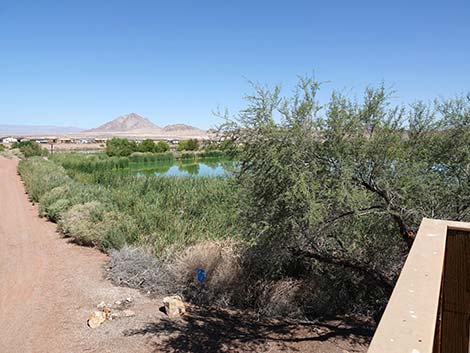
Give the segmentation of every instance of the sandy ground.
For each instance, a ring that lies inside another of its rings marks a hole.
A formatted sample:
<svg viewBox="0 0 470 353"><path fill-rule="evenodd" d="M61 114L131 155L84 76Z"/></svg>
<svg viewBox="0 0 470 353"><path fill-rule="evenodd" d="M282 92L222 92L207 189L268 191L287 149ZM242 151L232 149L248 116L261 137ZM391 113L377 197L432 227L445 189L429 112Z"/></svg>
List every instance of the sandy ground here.
<svg viewBox="0 0 470 353"><path fill-rule="evenodd" d="M323 323L293 323L273 321L259 321L244 314L219 310L206 310L190 307L188 315L177 321L169 321L160 309L161 300L149 298L132 289L116 287L103 278L103 269L107 256L94 249L76 246L55 232L55 225L37 216L37 207L29 202L20 179L16 172L17 160L0 157L0 353L113 352L276 352L285 351L327 353L365 352L371 333L370 328L342 321L331 321ZM111 303L129 297L133 298L129 308L137 314L133 317L112 320L95 329L87 328L86 321L89 314L101 302Z"/></svg>

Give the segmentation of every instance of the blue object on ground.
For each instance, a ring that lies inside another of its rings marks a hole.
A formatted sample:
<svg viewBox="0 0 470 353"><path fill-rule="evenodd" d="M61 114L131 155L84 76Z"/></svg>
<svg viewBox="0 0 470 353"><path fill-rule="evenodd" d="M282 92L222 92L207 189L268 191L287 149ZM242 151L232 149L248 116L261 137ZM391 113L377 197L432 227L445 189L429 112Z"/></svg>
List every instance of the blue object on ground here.
<svg viewBox="0 0 470 353"><path fill-rule="evenodd" d="M196 270L197 274L197 280L201 283L203 283L205 281L206 277L205 270L200 268Z"/></svg>

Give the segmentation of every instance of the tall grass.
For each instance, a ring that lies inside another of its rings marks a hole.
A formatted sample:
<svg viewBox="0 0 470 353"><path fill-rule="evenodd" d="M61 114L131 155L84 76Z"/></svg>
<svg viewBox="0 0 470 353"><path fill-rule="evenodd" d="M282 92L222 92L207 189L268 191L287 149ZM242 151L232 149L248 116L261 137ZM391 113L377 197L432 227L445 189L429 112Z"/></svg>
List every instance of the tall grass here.
<svg viewBox="0 0 470 353"><path fill-rule="evenodd" d="M119 248L126 244L135 244L149 246L158 254L168 247L180 248L204 240L222 239L234 235L234 187L231 180L220 178L179 178L150 176L140 177L116 173L130 159L124 158L66 154L54 156L53 161L36 158L20 161L19 170L31 199L36 202L40 201L40 214L60 224L61 229L65 234L74 238L80 243L97 246L103 249Z"/></svg>
<svg viewBox="0 0 470 353"><path fill-rule="evenodd" d="M162 153L140 152L135 152L131 154L129 158L130 162L137 163L143 163L160 162L165 161L169 162L174 160L175 159L173 153L170 152Z"/></svg>
<svg viewBox="0 0 470 353"><path fill-rule="evenodd" d="M129 167L129 158L123 157L108 157L102 154L90 155L71 154L57 154L52 157L52 160L58 164L62 165L66 169L86 173L91 173L96 171L100 171L114 169L121 169Z"/></svg>

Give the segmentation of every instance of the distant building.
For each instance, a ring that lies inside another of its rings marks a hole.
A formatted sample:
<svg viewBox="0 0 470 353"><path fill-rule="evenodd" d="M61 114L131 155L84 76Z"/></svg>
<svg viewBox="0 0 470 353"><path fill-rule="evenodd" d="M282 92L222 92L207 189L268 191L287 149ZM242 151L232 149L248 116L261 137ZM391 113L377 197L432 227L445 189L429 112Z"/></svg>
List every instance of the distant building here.
<svg viewBox="0 0 470 353"><path fill-rule="evenodd" d="M5 138L1 138L1 142L6 143L13 143L18 142L18 139L13 137L3 137Z"/></svg>

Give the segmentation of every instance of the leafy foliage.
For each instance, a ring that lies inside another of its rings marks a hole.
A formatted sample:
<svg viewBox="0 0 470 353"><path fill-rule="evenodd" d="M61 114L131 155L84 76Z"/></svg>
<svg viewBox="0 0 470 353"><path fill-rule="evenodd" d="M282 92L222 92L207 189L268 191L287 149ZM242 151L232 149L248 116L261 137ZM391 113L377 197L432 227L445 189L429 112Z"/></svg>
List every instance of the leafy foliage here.
<svg viewBox="0 0 470 353"><path fill-rule="evenodd" d="M163 153L169 151L170 148L167 142L161 141L157 143L150 139L145 139L139 144L133 141L127 139L119 138L113 138L106 142L106 154L109 156L114 156L125 157L129 156L134 153L138 152L145 153Z"/></svg>
<svg viewBox="0 0 470 353"><path fill-rule="evenodd" d="M154 141L150 139L145 139L147 140L143 140L137 147L139 152L154 152L156 147L155 143Z"/></svg>
<svg viewBox="0 0 470 353"><path fill-rule="evenodd" d="M122 175L113 170L113 162L105 163L118 157L87 156L70 154L55 155L52 161L39 158L29 158L20 162L19 170L32 201L40 202L39 214L59 223L63 232L83 244L97 246L103 249L119 248L126 244L138 243L153 248L157 255L169 246L181 247L201 240L223 238L233 235L234 223L234 195L229 180L218 178L194 178L138 177L131 175ZM107 166L111 168L88 173L89 163L95 166Z"/></svg>
<svg viewBox="0 0 470 353"><path fill-rule="evenodd" d="M49 155L47 149L42 148L36 141L27 140L25 141L16 142L12 144L12 148L18 148L25 157L40 156L45 156Z"/></svg>
<svg viewBox="0 0 470 353"><path fill-rule="evenodd" d="M154 151L156 153L163 153L168 152L170 148L169 144L163 141L159 141L156 145Z"/></svg>
<svg viewBox="0 0 470 353"><path fill-rule="evenodd" d="M283 97L279 88L270 89L255 85L255 93L248 97L248 107L225 125L228 133L238 132L236 142L243 145L240 157L242 166L236 178L240 187L239 202L240 220L238 224L245 237L256 244L257 251L266 253L265 257L259 256L254 266L266 276L276 278L304 276L308 273L329 273L323 278L332 287L353 288L353 301L359 302L364 288L368 288L369 303L384 302L390 292L422 217L428 217L470 221L470 176L468 172L470 165L470 96L444 101L437 101L433 106L418 102L408 108L391 106L389 93L384 87L368 88L361 103L334 92L327 105L321 106L315 99L321 84L308 78L301 78L294 96Z"/></svg>
<svg viewBox="0 0 470 353"><path fill-rule="evenodd" d="M199 149L199 145L197 139L190 139L188 140L184 140L179 142L177 149L179 151L196 151Z"/></svg>
<svg viewBox="0 0 470 353"><path fill-rule="evenodd" d="M108 156L128 156L137 151L138 147L135 141L131 141L127 139L117 138L113 138L106 141L106 152Z"/></svg>

